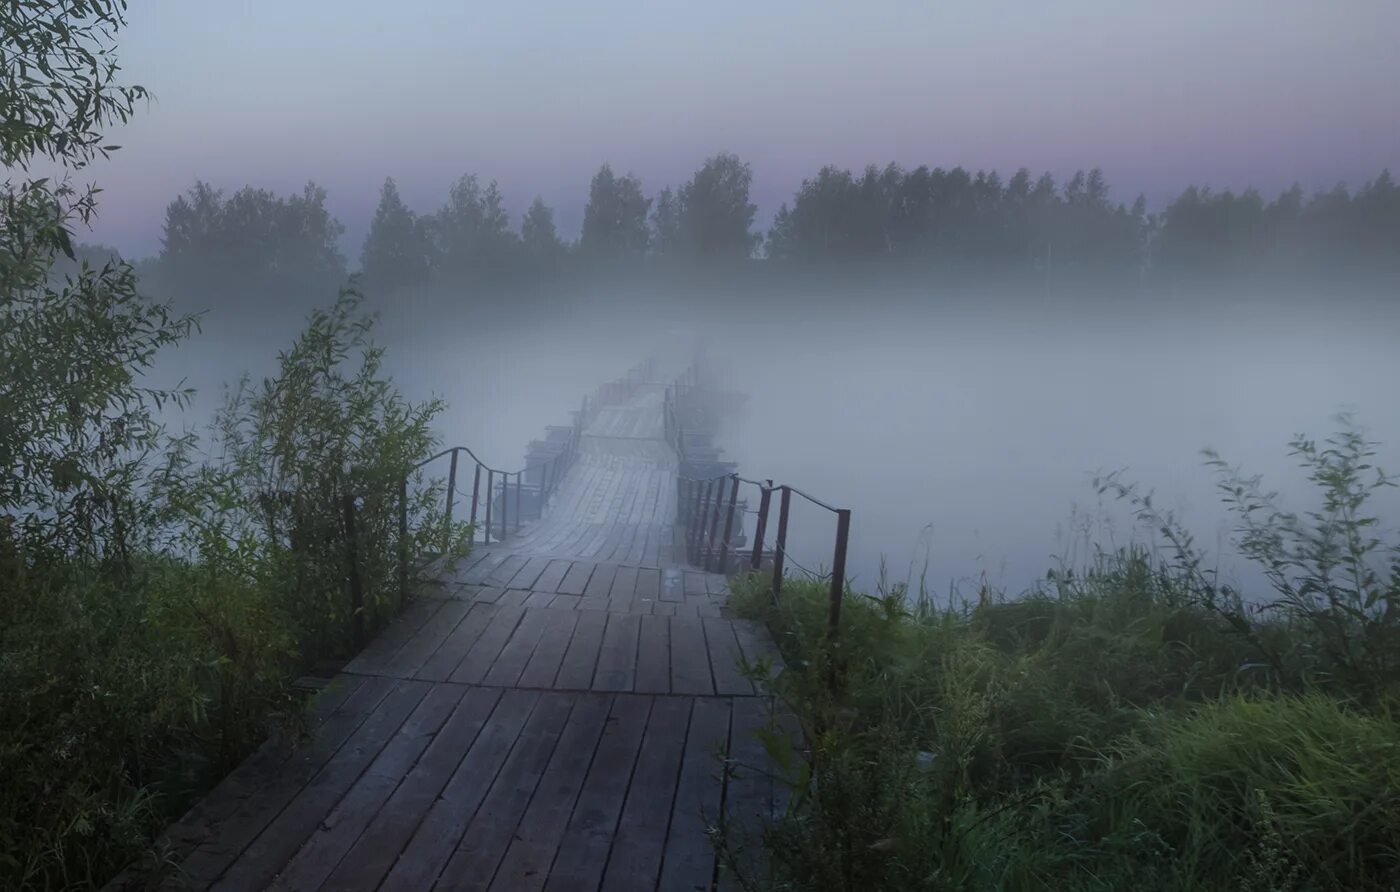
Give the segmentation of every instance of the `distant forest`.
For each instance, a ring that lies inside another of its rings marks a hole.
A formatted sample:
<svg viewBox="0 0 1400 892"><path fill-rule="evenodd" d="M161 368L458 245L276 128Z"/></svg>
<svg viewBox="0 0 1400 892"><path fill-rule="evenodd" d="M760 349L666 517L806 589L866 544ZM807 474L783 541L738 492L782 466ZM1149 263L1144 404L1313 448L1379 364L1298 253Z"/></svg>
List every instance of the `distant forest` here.
<svg viewBox="0 0 1400 892"><path fill-rule="evenodd" d="M458 289L542 279L582 270L675 265L724 268L754 265L805 267L858 262L971 272L1126 273L1154 278L1201 275L1400 272L1400 188L1387 170L1353 190L1343 185L1307 196L1298 185L1270 199L1251 188L1240 192L1189 186L1160 213L1150 214L1141 195L1131 205L1113 201L1101 171L1079 172L1065 182L1021 168L1007 179L994 172L936 168L867 167L862 174L827 166L805 181L764 233L755 230L751 166L725 152L708 159L685 184L647 196L640 181L603 165L591 180L581 234L575 242L560 238L552 209L537 198L514 228L498 185L468 174L452 185L441 208L425 214L410 210L388 178L358 260L364 288L375 294L442 283ZM194 289L217 300L219 290L327 288L343 282L351 267L339 246L345 228L326 210L326 190L309 183L300 194L283 196L249 186L227 195L200 181L166 208L161 252L140 263L142 278L160 294Z"/></svg>

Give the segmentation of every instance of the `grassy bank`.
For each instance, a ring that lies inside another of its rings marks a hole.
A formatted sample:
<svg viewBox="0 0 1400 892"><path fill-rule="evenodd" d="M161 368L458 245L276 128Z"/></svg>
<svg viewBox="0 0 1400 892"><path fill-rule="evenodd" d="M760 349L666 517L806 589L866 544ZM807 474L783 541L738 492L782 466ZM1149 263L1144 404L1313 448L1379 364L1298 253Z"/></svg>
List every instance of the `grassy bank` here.
<svg viewBox="0 0 1400 892"><path fill-rule="evenodd" d="M1394 889L1400 878L1400 550L1379 540L1365 509L1368 496L1386 482L1369 467L1370 446L1350 429L1322 446L1300 439L1293 447L1322 495L1316 513L1296 515L1278 509L1255 481L1215 462L1225 500L1237 511L1240 549L1261 564L1276 589L1254 607L1205 572L1188 536L1141 494L1111 478L1103 486L1131 502L1167 543L1165 559L1138 549L1102 554L1086 572L1051 572L1039 587L1013 599L982 591L972 602L949 606L901 591L847 597L837 648L826 637L827 585L791 580L775 603L765 577L738 581L734 604L742 614L767 621L788 667L769 684L800 719L805 743L769 736L793 793L785 816L766 832L775 875L749 878L754 889Z"/></svg>
<svg viewBox="0 0 1400 892"><path fill-rule="evenodd" d="M158 406L168 420L179 393L144 390L138 383L151 356L190 332L132 294L113 301L111 289L94 290L90 315L58 294L18 310L3 340L11 370L25 368L0 395L19 401L24 421L0 434L0 482L8 499L0 517L0 846L0 888L83 888L99 885L136 857L161 857L149 847L157 832L271 733L297 733L304 704L292 681L320 661L337 661L391 617L400 605L399 546L413 554L442 549L441 491L418 478L409 488L409 540L398 539L399 483L435 444L429 425L441 405L409 403L379 371L380 352L369 340L372 322L352 295L311 316L306 331L282 354L276 376L234 389L208 436L172 436L155 420ZM363 593L357 608L349 584L352 552ZM356 506L353 552L344 517L347 497ZM457 529L453 550L465 549L466 530ZM52 322L53 340L34 336Z"/></svg>

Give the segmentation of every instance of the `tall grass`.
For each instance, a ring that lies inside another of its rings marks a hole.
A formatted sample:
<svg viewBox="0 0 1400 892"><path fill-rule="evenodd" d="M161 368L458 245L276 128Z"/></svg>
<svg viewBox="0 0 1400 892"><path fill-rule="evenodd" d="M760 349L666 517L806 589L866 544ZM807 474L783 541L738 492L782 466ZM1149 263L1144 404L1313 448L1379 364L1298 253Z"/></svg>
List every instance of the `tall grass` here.
<svg viewBox="0 0 1400 892"><path fill-rule="evenodd" d="M1030 593L1006 599L984 589L973 602L946 604L898 589L848 597L840 632L844 673L838 686L829 685L825 585L790 579L777 603L762 577L735 581L734 607L768 623L785 657L785 670L766 682L799 719L802 736L764 735L792 790L786 813L765 831L772 873L739 878L754 889L1393 889L1400 885L1400 752L1395 555L1367 510L1367 497L1388 480L1369 467L1373 446L1349 428L1319 447L1300 437L1293 447L1322 494L1311 513L1287 514L1250 478L1210 457L1237 520L1242 552L1263 563L1278 597L1257 603L1217 584L1185 531L1152 506L1151 497L1113 478L1104 481L1167 537L1166 555L1136 548L1098 554L1087 571L1054 571Z"/></svg>
<svg viewBox="0 0 1400 892"><path fill-rule="evenodd" d="M318 662L352 654L358 632L372 631L392 617L403 595L397 574L399 483L436 443L430 427L440 403L410 404L382 374L368 318L352 293L311 316L305 331L281 356L276 375L234 390L208 439L166 436L151 410L169 401L136 386L141 358L187 335L129 292L75 320L61 301L33 306L8 356L54 347L52 338L25 340L22 331L51 331L105 364L104 374L84 376L37 362L22 407L29 424L0 434L0 483L9 498L0 504L0 878L0 888L83 888L99 885L132 859L147 853L155 833L272 732L296 732L304 704L292 681ZM410 488L408 553L442 549L441 489L418 478ZM357 612L348 593L349 548L343 507L348 495L357 495L356 567L364 597ZM449 551L463 553L470 531L458 527Z"/></svg>

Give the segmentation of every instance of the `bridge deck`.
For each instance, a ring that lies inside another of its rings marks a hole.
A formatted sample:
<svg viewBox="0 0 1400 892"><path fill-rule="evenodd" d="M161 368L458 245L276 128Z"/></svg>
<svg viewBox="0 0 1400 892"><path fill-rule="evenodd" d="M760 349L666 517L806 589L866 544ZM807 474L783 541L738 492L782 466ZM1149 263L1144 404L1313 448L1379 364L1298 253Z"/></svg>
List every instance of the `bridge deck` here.
<svg viewBox="0 0 1400 892"><path fill-rule="evenodd" d="M266 746L236 770L168 835L187 850L180 887L231 889L710 889L721 878L706 832L718 820L749 834L782 803L755 732L770 720L772 706L738 670L739 660L773 652L763 629L728 616L723 578L678 564L674 542L675 460L662 439L659 394L643 392L626 406L603 408L585 432L582 451L545 518L502 543L478 550L403 613L335 678L317 703L312 737L299 748Z"/></svg>

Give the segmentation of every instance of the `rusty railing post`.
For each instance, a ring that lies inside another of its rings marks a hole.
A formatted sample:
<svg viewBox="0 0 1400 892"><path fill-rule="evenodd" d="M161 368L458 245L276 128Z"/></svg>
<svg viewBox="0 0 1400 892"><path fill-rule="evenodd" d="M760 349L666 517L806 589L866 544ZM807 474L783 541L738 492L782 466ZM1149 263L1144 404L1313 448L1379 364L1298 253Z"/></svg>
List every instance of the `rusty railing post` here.
<svg viewBox="0 0 1400 892"><path fill-rule="evenodd" d="M718 562L715 572L727 574L727 562L734 521L738 493L740 482L738 475L733 473L730 499L725 522L723 537L721 541Z"/></svg>
<svg viewBox="0 0 1400 892"><path fill-rule="evenodd" d="M837 531L833 559L831 589L830 589L827 633L832 660L830 668L830 686L835 691L843 674L844 660L841 654L839 635L850 521L850 509L838 509L837 514Z"/></svg>
<svg viewBox="0 0 1400 892"><path fill-rule="evenodd" d="M781 489L779 515L777 533L775 544L775 554L773 572L773 595L776 602L780 597L784 570L787 528L789 514L791 491L785 484Z"/></svg>
<svg viewBox="0 0 1400 892"><path fill-rule="evenodd" d="M485 529L484 544L490 544L492 528L492 514L494 498L494 470L487 468L488 473L487 478L485 512Z"/></svg>
<svg viewBox="0 0 1400 892"><path fill-rule="evenodd" d="M480 482L480 476L481 465L476 461L474 470L472 494L472 502L470 518L470 523L475 526L478 516L478 506Z"/></svg>
<svg viewBox="0 0 1400 892"><path fill-rule="evenodd" d="M443 551L446 555L450 541L452 520L454 508L458 459L458 450L454 447L451 451L449 477L446 498L446 505L444 519L443 542Z"/></svg>
<svg viewBox="0 0 1400 892"><path fill-rule="evenodd" d="M760 505L755 526L755 538L751 560L751 570L758 571L761 565L762 549L772 492L772 480L768 479L765 486L761 487Z"/></svg>
<svg viewBox="0 0 1400 892"><path fill-rule="evenodd" d="M519 532L521 521L521 501L522 479L522 472L516 472L516 491L515 514L515 531Z"/></svg>
<svg viewBox="0 0 1400 892"><path fill-rule="evenodd" d="M499 538L503 541L509 533L509 484L510 476L508 472L502 472L502 496L501 519L501 534Z"/></svg>
<svg viewBox="0 0 1400 892"><path fill-rule="evenodd" d="M710 529L706 546L705 565L708 569L710 555L714 554L719 528L719 521L723 499L724 482L727 478L722 477L715 480L714 500L712 516L709 525Z"/></svg>
<svg viewBox="0 0 1400 892"><path fill-rule="evenodd" d="M694 547L690 562L695 565L700 565L703 555L705 525L711 499L714 480L704 481L704 486L697 507L694 534Z"/></svg>

